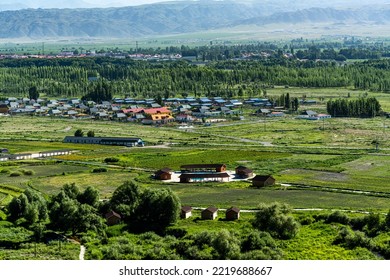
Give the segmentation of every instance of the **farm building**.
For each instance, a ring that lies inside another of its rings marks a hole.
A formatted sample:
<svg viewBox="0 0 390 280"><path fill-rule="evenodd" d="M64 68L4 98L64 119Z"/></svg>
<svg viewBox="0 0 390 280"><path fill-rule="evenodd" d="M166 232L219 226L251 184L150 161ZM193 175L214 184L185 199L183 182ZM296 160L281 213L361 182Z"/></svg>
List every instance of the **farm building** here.
<svg viewBox="0 0 390 280"><path fill-rule="evenodd" d="M0 148L0 153L9 153L9 150L6 148Z"/></svg>
<svg viewBox="0 0 390 280"><path fill-rule="evenodd" d="M236 207L232 207L226 210L226 220L235 220L239 219L240 215L240 209Z"/></svg>
<svg viewBox="0 0 390 280"><path fill-rule="evenodd" d="M47 157L63 155L68 155L72 153L72 150L55 150L53 151L39 152L39 157Z"/></svg>
<svg viewBox="0 0 390 280"><path fill-rule="evenodd" d="M107 223L109 226L117 224L121 222L121 216L117 213L111 210L112 211L108 212L105 216Z"/></svg>
<svg viewBox="0 0 390 280"><path fill-rule="evenodd" d="M164 168L159 170L154 173L154 178L160 180L170 180L172 177L172 170L169 168Z"/></svg>
<svg viewBox="0 0 390 280"><path fill-rule="evenodd" d="M192 207L188 206L185 206L181 207L180 217L183 219L186 219L192 216Z"/></svg>
<svg viewBox="0 0 390 280"><path fill-rule="evenodd" d="M237 168L236 166L235 172L236 176L243 179L249 178L253 176L253 170L248 168L244 166L238 166Z"/></svg>
<svg viewBox="0 0 390 280"><path fill-rule="evenodd" d="M275 179L270 175L257 175L252 179L252 183L254 187L260 187L271 186L275 184Z"/></svg>
<svg viewBox="0 0 390 280"><path fill-rule="evenodd" d="M194 164L190 165L183 165L180 167L182 172L225 172L226 170L226 165L224 164Z"/></svg>
<svg viewBox="0 0 390 280"><path fill-rule="evenodd" d="M226 173L184 173L179 176L181 184L182 183L199 182L214 181L218 181L222 182L226 180L224 179L228 179L231 177Z"/></svg>
<svg viewBox="0 0 390 280"><path fill-rule="evenodd" d="M115 137L84 137L66 136L63 141L63 142L67 143L86 144L96 144L105 145L124 146L128 147L139 146L144 146L144 142L141 138L137 138Z"/></svg>
<svg viewBox="0 0 390 280"><path fill-rule="evenodd" d="M0 162L4 161L8 161L9 160L9 156L0 156Z"/></svg>
<svg viewBox="0 0 390 280"><path fill-rule="evenodd" d="M213 220L217 218L218 212L218 208L214 207L208 207L201 212L201 216L203 220Z"/></svg>
<svg viewBox="0 0 390 280"><path fill-rule="evenodd" d="M27 153L25 154L17 154L9 155L9 159L12 160L22 160L33 159L33 154Z"/></svg>

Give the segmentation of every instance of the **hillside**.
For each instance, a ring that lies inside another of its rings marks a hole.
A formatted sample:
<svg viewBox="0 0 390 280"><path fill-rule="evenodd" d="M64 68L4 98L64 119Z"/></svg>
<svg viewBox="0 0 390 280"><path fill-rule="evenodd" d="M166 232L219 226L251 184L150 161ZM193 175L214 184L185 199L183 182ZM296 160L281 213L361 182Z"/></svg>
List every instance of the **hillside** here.
<svg viewBox="0 0 390 280"><path fill-rule="evenodd" d="M182 1L129 7L113 8L73 9L25 9L14 11L6 11L0 12L0 24L2 28L0 38L30 38L34 39L47 38L80 37L131 38L154 35L176 34L208 31L223 28L229 28L246 25L291 24L324 22L329 23L339 23L348 22L357 23L362 22L388 25L390 17L390 8L362 8L353 10L349 8L310 8L294 10L294 6L279 9L273 4L268 2L240 3L229 1Z"/></svg>

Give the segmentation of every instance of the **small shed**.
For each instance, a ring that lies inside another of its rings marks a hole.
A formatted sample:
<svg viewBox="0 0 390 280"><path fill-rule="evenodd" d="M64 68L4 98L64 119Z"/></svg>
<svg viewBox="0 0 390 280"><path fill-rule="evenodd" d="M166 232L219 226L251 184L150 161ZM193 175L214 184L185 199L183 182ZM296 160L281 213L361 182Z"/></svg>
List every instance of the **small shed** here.
<svg viewBox="0 0 390 280"><path fill-rule="evenodd" d="M190 206L182 206L181 209L180 217L183 219L186 219L192 216L192 207Z"/></svg>
<svg viewBox="0 0 390 280"><path fill-rule="evenodd" d="M235 220L239 219L240 215L240 209L236 207L232 207L226 210L226 220Z"/></svg>
<svg viewBox="0 0 390 280"><path fill-rule="evenodd" d="M172 170L169 168L164 168L159 170L154 173L154 178L160 180L170 180L172 177Z"/></svg>
<svg viewBox="0 0 390 280"><path fill-rule="evenodd" d="M115 225L121 222L121 216L117 213L111 210L111 211L106 214L105 217L108 225L110 226Z"/></svg>
<svg viewBox="0 0 390 280"><path fill-rule="evenodd" d="M254 187L262 187L271 186L275 184L275 179L270 175L257 175L252 179L252 183Z"/></svg>
<svg viewBox="0 0 390 280"><path fill-rule="evenodd" d="M213 220L217 218L218 212L218 208L214 207L208 207L201 212L201 216L203 220Z"/></svg>
<svg viewBox="0 0 390 280"><path fill-rule="evenodd" d="M236 176L243 179L252 177L253 175L253 170L248 168L244 166L238 166L237 168L236 166L235 172Z"/></svg>

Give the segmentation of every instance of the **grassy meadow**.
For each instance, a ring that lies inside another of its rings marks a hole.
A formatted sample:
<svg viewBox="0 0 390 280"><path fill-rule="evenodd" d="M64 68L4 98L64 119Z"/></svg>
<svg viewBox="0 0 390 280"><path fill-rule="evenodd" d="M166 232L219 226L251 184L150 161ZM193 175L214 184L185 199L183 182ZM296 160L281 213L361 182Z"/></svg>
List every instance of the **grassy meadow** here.
<svg viewBox="0 0 390 280"><path fill-rule="evenodd" d="M199 206L215 205L226 207L233 205L253 209L261 202L279 201L288 203L295 208L352 209L379 209L385 212L389 201L389 172L390 142L388 136L387 120L382 117L367 119L334 118L323 121L310 121L295 119L293 115L282 118L266 118L253 115L255 108L245 107L245 120L237 121L229 120L209 126L200 125L188 130L179 129L174 125L158 127L128 123L21 116L0 119L0 126L3 132L0 137L0 146L8 148L11 153L22 153L61 149L71 149L77 152L67 156L58 156L51 160L0 163L0 200L3 204L29 186L48 194L55 194L65 183L76 183L81 189L92 185L99 190L102 198L108 198L118 185L127 180L135 180L146 186L169 187L178 193L184 203ZM248 182L180 184L160 182L150 178L154 171L167 166L178 171L181 165L191 163L225 163L230 171L239 165L244 165L254 170L254 174L271 174L277 179L277 187L253 189ZM92 145L82 145L62 143L63 138L80 128L86 132L93 129L96 136L107 136L140 137L145 140L147 146L133 148ZM318 100L318 104L306 108L322 112L325 105L320 100L349 94L347 89L323 90L288 88L273 88L267 94L276 95L288 92L294 96L306 95L308 99ZM108 165L103 161L109 157L115 157L120 160L114 165ZM389 106L387 95L378 95L383 105ZM106 167L108 172L100 173L92 172L95 167ZM371 144L374 139L380 140L379 151ZM364 93L351 92L351 96ZM25 175L25 170L30 170L29 175ZM16 172L20 176L10 176ZM279 184L292 184L287 187ZM363 191L358 193L350 190Z"/></svg>
<svg viewBox="0 0 390 280"><path fill-rule="evenodd" d="M199 220L200 210L195 210L193 218L179 221L175 227L184 228L189 235L206 231L219 231L225 229L243 236L249 228L253 213L243 212L240 221L228 222L223 219L223 209L233 206L246 210L255 210L260 203L280 202L289 204L294 210L293 215L301 224L299 234L293 239L276 241L284 259L320 259L377 259L382 257L367 249L358 247L352 249L334 243L343 225L326 223L317 218L338 209L349 211L348 215L366 216L355 212L372 212L384 214L390 210L390 148L388 120L383 117L370 119L334 118L323 121L309 121L296 119L291 115L281 118L266 118L254 115L255 108L244 107L245 119L238 121L227 118L227 122L217 123L210 126L196 125L192 128L184 130L175 125L156 127L130 123L21 116L0 118L0 147L8 148L11 153L24 153L63 149L75 150L71 155L54 157L49 159L0 162L0 206L5 206L29 186L48 196L55 194L67 183L74 183L81 189L92 186L99 190L101 200L109 198L115 189L127 180L134 180L143 187L160 188L171 188L179 197L182 204L201 208L213 205L221 209L219 217L216 221ZM259 189L252 187L250 181L211 182L186 184L157 181L152 178L153 172L166 166L178 171L181 165L193 163L225 163L229 171L240 165L245 165L259 175L271 174L276 180L276 185ZM21 241L17 249L0 250L0 259L78 259L79 245L64 242L60 251L58 243L36 244L30 242L32 232L16 227L11 229L5 220L6 216L0 207L0 237L9 242L13 238ZM97 136L141 137L146 143L145 147L121 147L62 143L64 136L73 135L78 128L86 132L93 130ZM293 96L299 97L303 95L318 101L317 105L299 108L324 112L325 100L350 94L352 98L364 93L354 92L347 89L331 89L327 90L287 88L269 89L268 95L278 95L289 92ZM97 259L100 244L86 241L88 259ZM119 230L115 238L115 228L109 228L109 246L117 246L124 231ZM377 245L386 247L390 238L387 233L380 233L374 240ZM390 110L390 98L385 94L376 94L384 109ZM126 233L127 242L138 244L139 236ZM106 164L105 158L118 158L118 162ZM379 141L378 152L372 143L373 139ZM162 236L158 246L166 246ZM106 172L93 172L103 166ZM154 243L149 243L150 248L154 250Z"/></svg>

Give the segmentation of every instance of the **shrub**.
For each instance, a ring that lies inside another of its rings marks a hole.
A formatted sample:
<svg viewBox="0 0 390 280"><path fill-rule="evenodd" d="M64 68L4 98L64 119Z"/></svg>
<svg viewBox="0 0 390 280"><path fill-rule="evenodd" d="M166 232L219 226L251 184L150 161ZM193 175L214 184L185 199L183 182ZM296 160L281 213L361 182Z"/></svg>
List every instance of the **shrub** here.
<svg viewBox="0 0 390 280"><path fill-rule="evenodd" d="M165 234L170 235L171 235L177 238L181 238L185 236L187 234L187 230L183 228L177 227L170 227L166 229Z"/></svg>
<svg viewBox="0 0 390 280"><path fill-rule="evenodd" d="M261 250L266 247L273 248L277 248L276 244L274 240L269 233L265 232L261 232L256 230L252 232L251 232L247 235L244 238L241 243L241 248L243 252L246 252L256 250Z"/></svg>
<svg viewBox="0 0 390 280"><path fill-rule="evenodd" d="M23 169L19 171L23 173L23 174L27 176L31 176L35 174L36 173L32 170L27 170Z"/></svg>
<svg viewBox="0 0 390 280"><path fill-rule="evenodd" d="M12 177L17 177L22 176L22 173L18 171L15 171L11 172L9 176Z"/></svg>
<svg viewBox="0 0 390 280"><path fill-rule="evenodd" d="M105 158L104 161L106 163L114 163L119 162L119 159L114 157L108 157L110 158Z"/></svg>
<svg viewBox="0 0 390 280"><path fill-rule="evenodd" d="M371 239L366 237L364 233L360 231L356 231L356 232L352 231L349 227L345 226L339 232L339 233L334 242L335 244L339 244L349 249L353 249L357 247L368 248L366 249L371 249L375 246L374 245Z"/></svg>
<svg viewBox="0 0 390 280"><path fill-rule="evenodd" d="M328 216L326 220L326 223L330 223L334 222L335 223L339 223L344 225L348 225L350 221L350 218L344 213L339 211L335 211Z"/></svg>
<svg viewBox="0 0 390 280"><path fill-rule="evenodd" d="M295 237L299 230L299 223L290 215L291 211L289 207L285 204L274 203L270 205L260 204L259 206L259 210L256 214L253 222L253 226L261 231L265 231L270 232L271 236L283 239L289 239Z"/></svg>
<svg viewBox="0 0 390 280"><path fill-rule="evenodd" d="M98 173L107 172L107 169L103 167L99 167L101 168L94 168L92 171L92 173Z"/></svg>
<svg viewBox="0 0 390 280"><path fill-rule="evenodd" d="M301 217L298 219L300 224L303 225L309 225L315 222L315 219L311 216L304 216L302 217Z"/></svg>

